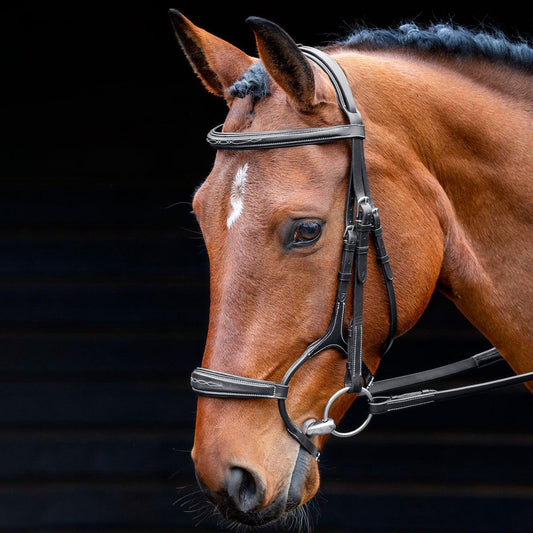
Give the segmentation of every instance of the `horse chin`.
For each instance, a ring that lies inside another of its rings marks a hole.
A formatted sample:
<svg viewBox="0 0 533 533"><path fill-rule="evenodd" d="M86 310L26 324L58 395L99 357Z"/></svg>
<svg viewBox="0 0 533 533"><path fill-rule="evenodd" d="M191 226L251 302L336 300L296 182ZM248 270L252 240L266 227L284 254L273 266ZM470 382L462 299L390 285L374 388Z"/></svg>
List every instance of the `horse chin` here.
<svg viewBox="0 0 533 533"><path fill-rule="evenodd" d="M238 523L246 526L259 527L276 522L283 519L286 507L286 499L282 496L278 496L267 508L255 511L243 512L238 511L231 507L227 507L223 505L217 505L218 510L224 521L231 525Z"/></svg>

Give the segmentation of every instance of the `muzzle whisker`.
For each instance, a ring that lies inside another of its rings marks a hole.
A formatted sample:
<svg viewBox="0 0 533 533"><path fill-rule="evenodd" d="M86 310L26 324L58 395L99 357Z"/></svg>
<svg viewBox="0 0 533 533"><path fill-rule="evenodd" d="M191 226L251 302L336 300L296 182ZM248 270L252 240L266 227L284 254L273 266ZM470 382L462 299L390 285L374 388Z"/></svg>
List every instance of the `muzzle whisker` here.
<svg viewBox="0 0 533 533"><path fill-rule="evenodd" d="M186 490L188 491L173 502L173 505L181 507L184 512L190 514L193 523L195 527L198 527L207 519L218 515L216 508L210 501L206 499L202 489L192 490L188 487L184 487L177 490Z"/></svg>

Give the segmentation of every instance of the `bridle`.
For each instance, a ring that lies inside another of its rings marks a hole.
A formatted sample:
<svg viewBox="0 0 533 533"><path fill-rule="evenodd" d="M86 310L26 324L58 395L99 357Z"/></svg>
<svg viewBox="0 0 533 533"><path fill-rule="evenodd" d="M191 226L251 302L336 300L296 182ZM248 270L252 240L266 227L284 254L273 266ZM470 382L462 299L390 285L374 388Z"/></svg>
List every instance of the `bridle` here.
<svg viewBox="0 0 533 533"><path fill-rule="evenodd" d="M367 261L370 235L373 241L377 260L382 272L389 305L389 331L381 352L382 357L390 348L396 333L397 315L392 272L384 243L378 209L374 206L369 188L364 157L364 128L361 116L355 104L349 83L342 69L332 57L318 49L300 46L300 50L328 75L335 90L339 106L348 120L347 124L326 127L240 133L222 132L222 125L212 129L207 136L208 143L218 150L253 150L282 148L349 140L351 145L351 161L345 211L345 228L335 301L331 318L325 333L311 344L289 368L280 383L235 375L203 368L196 368L191 375L192 390L200 395L222 398L268 398L277 400L280 414L290 435L318 461L320 453L311 439L315 435L331 434L341 437L349 437L360 433L375 415L459 397L512 384L533 380L533 372L453 389L438 391L432 389L391 396L384 394L446 377L503 360L502 356L493 348L464 360L430 370L376 382L362 357L363 323L363 290L367 275ZM288 413L286 403L290 381L303 364L323 351L336 349L346 357L345 385L331 396L325 407L322 421L309 420L300 427L293 422ZM336 399L346 393L367 397L369 410L366 420L355 430L343 433L337 431L334 420L329 417L329 410ZM346 329L344 325L350 284L353 284L352 317Z"/></svg>

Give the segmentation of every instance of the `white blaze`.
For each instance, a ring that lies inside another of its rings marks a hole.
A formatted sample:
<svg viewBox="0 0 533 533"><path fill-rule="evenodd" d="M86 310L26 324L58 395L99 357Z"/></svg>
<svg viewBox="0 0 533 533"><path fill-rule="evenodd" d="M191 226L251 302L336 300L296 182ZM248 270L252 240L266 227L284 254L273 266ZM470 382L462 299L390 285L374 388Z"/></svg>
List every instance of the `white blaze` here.
<svg viewBox="0 0 533 533"><path fill-rule="evenodd" d="M232 187L230 197L230 202L231 210L226 222L229 230L242 213L244 206L244 202L245 188L247 177L248 164L247 163L236 171Z"/></svg>

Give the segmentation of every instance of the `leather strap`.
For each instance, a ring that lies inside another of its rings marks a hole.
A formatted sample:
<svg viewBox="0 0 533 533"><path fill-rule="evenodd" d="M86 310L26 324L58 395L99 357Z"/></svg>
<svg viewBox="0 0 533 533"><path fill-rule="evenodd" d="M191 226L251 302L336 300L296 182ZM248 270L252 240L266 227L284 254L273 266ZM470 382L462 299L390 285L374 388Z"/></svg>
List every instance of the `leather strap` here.
<svg viewBox="0 0 533 533"><path fill-rule="evenodd" d="M385 356L390 349L393 343L397 328L397 307L393 283L393 273L390 264L390 259L386 251L383 236L380 218L377 207L373 209L373 215L374 227L372 232L372 236L376 253L376 259L381 268L387 293L389 304L389 330L387 338L381 350L381 357Z"/></svg>
<svg viewBox="0 0 533 533"><path fill-rule="evenodd" d="M472 369L481 368L495 363L504 361L503 357L494 347L488 350L459 361L428 370L388 379L373 382L368 388L373 396L391 392L453 376Z"/></svg>
<svg viewBox="0 0 533 533"><path fill-rule="evenodd" d="M248 150L267 149L299 146L313 144L323 144L348 139L365 137L364 125L360 124L348 124L327 127L251 132L222 132L223 125L216 126L207 135L207 142L214 148L228 150Z"/></svg>
<svg viewBox="0 0 533 533"><path fill-rule="evenodd" d="M373 415L383 414L391 412L433 403L460 398L516 384L533 381L533 372L527 373L462 387L438 391L436 390L425 390L384 398L374 397L369 403L369 413Z"/></svg>
<svg viewBox="0 0 533 533"><path fill-rule="evenodd" d="M197 368L192 372L190 380L193 391L199 395L217 397L244 398L255 398L286 399L288 391L288 386L269 381L249 378L212 370L203 368Z"/></svg>
<svg viewBox="0 0 533 533"><path fill-rule="evenodd" d="M354 228L349 228L346 233L353 239L355 244L354 259L353 294L353 309L348 338L346 374L345 375L345 386L349 388L348 393L359 393L364 385L362 369L363 327L363 300L364 286L367 276L367 261L369 246L369 234L372 229L372 208L368 200L356 206L358 213Z"/></svg>

